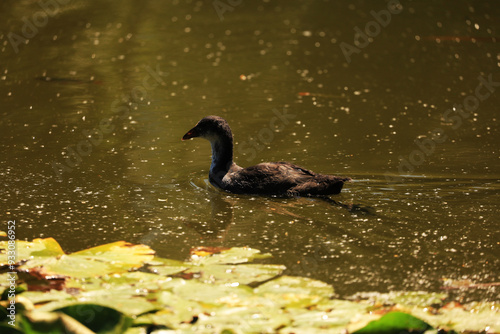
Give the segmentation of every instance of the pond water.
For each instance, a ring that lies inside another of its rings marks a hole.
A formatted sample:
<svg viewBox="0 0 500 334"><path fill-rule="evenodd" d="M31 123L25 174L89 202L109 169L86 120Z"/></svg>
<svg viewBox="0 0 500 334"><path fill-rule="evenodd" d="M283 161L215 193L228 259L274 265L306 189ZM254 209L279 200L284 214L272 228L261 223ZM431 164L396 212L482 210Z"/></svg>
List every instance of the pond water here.
<svg viewBox="0 0 500 334"><path fill-rule="evenodd" d="M444 279L469 280L477 284L499 282L500 246L498 210L500 183L498 108L500 101L500 8L495 1L455 1L453 5L432 1L292 1L288 0L240 1L147 1L11 0L0 3L0 128L2 135L0 159L2 230L6 230L8 220L16 219L18 238L55 237L68 252L119 240L148 244L163 257L185 259L193 246L250 246L275 255L269 262L286 264L287 274L306 276L332 283L340 297L363 291L413 290L442 291ZM245 167L265 161L290 161L317 172L349 176L353 179L334 200L343 205L307 198L274 198L233 195L216 191L207 181L210 162L209 143L200 139L181 142L181 136L206 114L226 117L235 135L235 161ZM498 286L457 291L465 299L500 300Z"/></svg>

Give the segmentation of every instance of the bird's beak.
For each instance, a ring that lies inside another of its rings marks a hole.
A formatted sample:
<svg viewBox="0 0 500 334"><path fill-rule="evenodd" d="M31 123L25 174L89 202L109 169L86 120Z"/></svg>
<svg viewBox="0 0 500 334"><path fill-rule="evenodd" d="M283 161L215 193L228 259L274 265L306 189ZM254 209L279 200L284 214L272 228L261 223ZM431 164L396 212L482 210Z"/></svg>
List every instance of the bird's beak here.
<svg viewBox="0 0 500 334"><path fill-rule="evenodd" d="M197 128L194 128L190 130L182 137L181 141L182 140L187 140L195 137L199 137L198 136L196 129Z"/></svg>

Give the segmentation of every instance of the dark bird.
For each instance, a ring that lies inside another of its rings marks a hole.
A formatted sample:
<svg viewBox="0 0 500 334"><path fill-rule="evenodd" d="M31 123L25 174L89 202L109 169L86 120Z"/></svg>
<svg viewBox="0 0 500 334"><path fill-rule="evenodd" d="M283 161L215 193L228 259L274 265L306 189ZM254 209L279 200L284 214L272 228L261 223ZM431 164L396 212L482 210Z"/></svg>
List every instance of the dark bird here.
<svg viewBox="0 0 500 334"><path fill-rule="evenodd" d="M200 120L196 125L183 136L182 141L197 137L205 138L211 143L212 153L212 160L209 173L209 181L213 186L232 193L241 194L255 194L281 196L325 196L340 193L343 186L351 178L319 174L287 162L275 162L261 163L244 169L233 162L233 138L231 130L226 120L217 116L207 116Z"/></svg>

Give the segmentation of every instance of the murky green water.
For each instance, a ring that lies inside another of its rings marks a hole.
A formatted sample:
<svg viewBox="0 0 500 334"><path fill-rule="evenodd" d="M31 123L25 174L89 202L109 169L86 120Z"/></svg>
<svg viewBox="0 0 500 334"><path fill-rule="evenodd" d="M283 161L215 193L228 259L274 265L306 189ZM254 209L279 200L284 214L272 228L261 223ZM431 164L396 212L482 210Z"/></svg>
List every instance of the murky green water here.
<svg viewBox="0 0 500 334"><path fill-rule="evenodd" d="M467 279L479 283L498 282L500 259L498 216L500 166L499 155L498 107L500 100L499 8L494 1L442 3L401 1L400 6L382 1L141 1L13 0L0 3L0 128L2 133L0 167L2 186L0 204L5 227L9 219L17 220L17 238L55 237L68 252L117 240L149 244L162 256L184 259L192 246L250 246L275 254L272 262L288 265L288 274L309 276L331 282L342 297L359 291L416 290L440 291L442 278ZM354 179L335 200L370 209L370 215L313 199L282 199L230 195L216 191L207 181L210 158L209 142L198 140L180 142L181 136L205 115L218 114L228 120L234 132L236 161L244 167L264 161L288 160L318 172L350 176ZM498 288L462 291L466 298L499 299Z"/></svg>

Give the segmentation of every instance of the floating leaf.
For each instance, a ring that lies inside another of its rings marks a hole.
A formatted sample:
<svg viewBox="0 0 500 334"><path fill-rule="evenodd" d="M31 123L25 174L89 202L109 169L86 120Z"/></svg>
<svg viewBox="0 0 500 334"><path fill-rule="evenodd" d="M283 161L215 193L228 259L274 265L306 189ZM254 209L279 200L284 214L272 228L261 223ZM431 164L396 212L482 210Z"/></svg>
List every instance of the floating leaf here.
<svg viewBox="0 0 500 334"><path fill-rule="evenodd" d="M254 259L271 257L271 254L261 254L259 250L246 247L237 247L226 250L219 253L205 256L191 255L191 262L196 265L228 264L246 263L254 260Z"/></svg>
<svg viewBox="0 0 500 334"><path fill-rule="evenodd" d="M218 249L198 250L190 263L153 257L153 251L146 246L138 246L120 242L97 247L65 256L54 239L38 239L34 243L20 242L27 261L19 269L17 281L31 289L35 288L26 273L37 276L40 282L50 282L49 277L62 275L64 292L52 290L48 292L16 290L18 325L22 333L63 333L73 324L80 325L81 333L88 333L88 329L77 322L74 317L98 332L135 334L156 333L238 333L243 332L266 333L317 333L348 332L369 333L382 331L388 333L413 330L421 332L430 326L452 331L499 332L498 304L485 303L438 307L445 295L419 292L399 292L384 294L360 294L362 301L332 300L333 288L324 282L300 277L280 276L285 266L264 264L248 264L254 259L270 256L250 248ZM6 324L6 307L9 301L0 301L0 310L4 315L1 332L6 328L16 334L16 330ZM248 284L264 282L252 289ZM40 318L48 310L51 318ZM0 284L0 288L8 288L9 284ZM129 271L143 266L141 271ZM106 313L106 319L98 317ZM1 274L0 279L9 277ZM40 327L46 321L46 327Z"/></svg>
<svg viewBox="0 0 500 334"><path fill-rule="evenodd" d="M178 324L181 322L172 311L168 310L162 310L155 313L149 313L141 316L134 320L134 326L153 326L161 328L161 327L171 329L176 329L179 325L173 325L172 320L173 320Z"/></svg>
<svg viewBox="0 0 500 334"><path fill-rule="evenodd" d="M301 277L281 276L281 277L265 283L255 289L256 293L272 300L277 304L289 307L306 307L317 303L324 299L330 298L333 293L333 288L329 284L316 280Z"/></svg>
<svg viewBox="0 0 500 334"><path fill-rule="evenodd" d="M133 286L130 286L129 289L109 290L95 290L88 292L81 293L74 298L50 302L39 307L38 310L49 311L54 311L63 308L83 304L93 304L98 305L101 307L107 307L115 309L128 316L136 316L159 309L157 305L147 300L145 296L138 296Z"/></svg>
<svg viewBox="0 0 500 334"><path fill-rule="evenodd" d="M0 288L6 288L10 287L11 281L18 282L19 279L17 273L12 273L8 272L10 273L4 273L0 274Z"/></svg>
<svg viewBox="0 0 500 334"><path fill-rule="evenodd" d="M429 329L433 329L430 325L423 321L409 314L401 312L391 312L386 314L379 319L371 322L366 326L354 332L353 334L375 334L379 333L390 334L398 334L402 332L409 332L422 333Z"/></svg>
<svg viewBox="0 0 500 334"><path fill-rule="evenodd" d="M154 251L147 246L141 245L134 245L122 241L95 247L68 255L62 255L57 257L47 258L43 257L34 259L19 267L20 270L29 270L32 272L36 272L41 276L61 275L79 278L98 276L109 274L120 273L142 266L143 263L153 258Z"/></svg>
<svg viewBox="0 0 500 334"><path fill-rule="evenodd" d="M275 333L277 329L285 326L291 323L291 318L279 308L268 308L262 307L255 309L250 309L246 307L223 307L215 310L209 314L201 314L198 320L192 328L197 333L204 333L208 327L214 333L220 333L225 330L229 330L238 333Z"/></svg>
<svg viewBox="0 0 500 334"><path fill-rule="evenodd" d="M490 303L482 303L474 302L470 304L457 307L450 307L447 305L439 310L439 314L431 314L417 310L413 310L414 315L419 317L435 327L440 327L449 328L459 332L467 332L476 331L474 332L500 333L500 304Z"/></svg>
<svg viewBox="0 0 500 334"><path fill-rule="evenodd" d="M26 260L34 258L41 258L54 257L65 254L55 239L51 238L47 238L45 239L35 239L31 242L17 240L15 241L16 251L16 261ZM0 265L4 265L8 264L6 251L8 250L8 241L0 241Z"/></svg>
<svg viewBox="0 0 500 334"><path fill-rule="evenodd" d="M136 321L136 323L143 322L149 323L157 325L162 325L171 328L178 328L180 324L192 322L200 313L207 312L213 310L212 306L186 299L167 291L161 291L150 297L156 299L156 301L161 307L160 311L153 314L146 314L140 317ZM153 315L157 315L157 317L149 317Z"/></svg>
<svg viewBox="0 0 500 334"><path fill-rule="evenodd" d="M33 302L33 304L47 303L49 302L67 300L71 300L75 298L73 296L64 291L59 291L53 290L49 292L51 293L47 293L39 291L27 291L22 294L23 297L27 298Z"/></svg>
<svg viewBox="0 0 500 334"><path fill-rule="evenodd" d="M197 267L193 267L185 272L188 273L194 273L199 272L199 277L196 278L205 283L232 283L247 284L265 281L282 274L281 273L287 268L281 265L255 264L222 265L217 264L215 265Z"/></svg>
<svg viewBox="0 0 500 334"><path fill-rule="evenodd" d="M397 304L402 305L405 307L427 307L434 304L441 304L443 300L447 298L448 295L444 293L433 293L418 291L393 291L388 293L366 292L356 294L350 299L363 300L368 300L371 304L392 305Z"/></svg>
<svg viewBox="0 0 500 334"><path fill-rule="evenodd" d="M74 253L69 256L75 256L106 262L118 262L133 268L140 267L145 262L153 259L155 253L149 246L143 245L136 245L123 241L116 242L95 247Z"/></svg>
<svg viewBox="0 0 500 334"><path fill-rule="evenodd" d="M224 251L230 250L230 248L224 247L214 247L202 246L198 246L200 247L195 247L190 250L190 255L205 256L223 252Z"/></svg>
<svg viewBox="0 0 500 334"><path fill-rule="evenodd" d="M206 284L191 280L186 280L181 284L177 285L173 290L173 293L184 299L202 302L206 304L212 304L217 306L228 305L234 305L239 303L241 299L250 298L252 295L252 289L243 285L237 285L235 286L219 284Z"/></svg>
<svg viewBox="0 0 500 334"><path fill-rule="evenodd" d="M166 276L176 274L184 271L192 267L194 265L179 261L155 257L153 260L148 262L148 269L157 274Z"/></svg>

